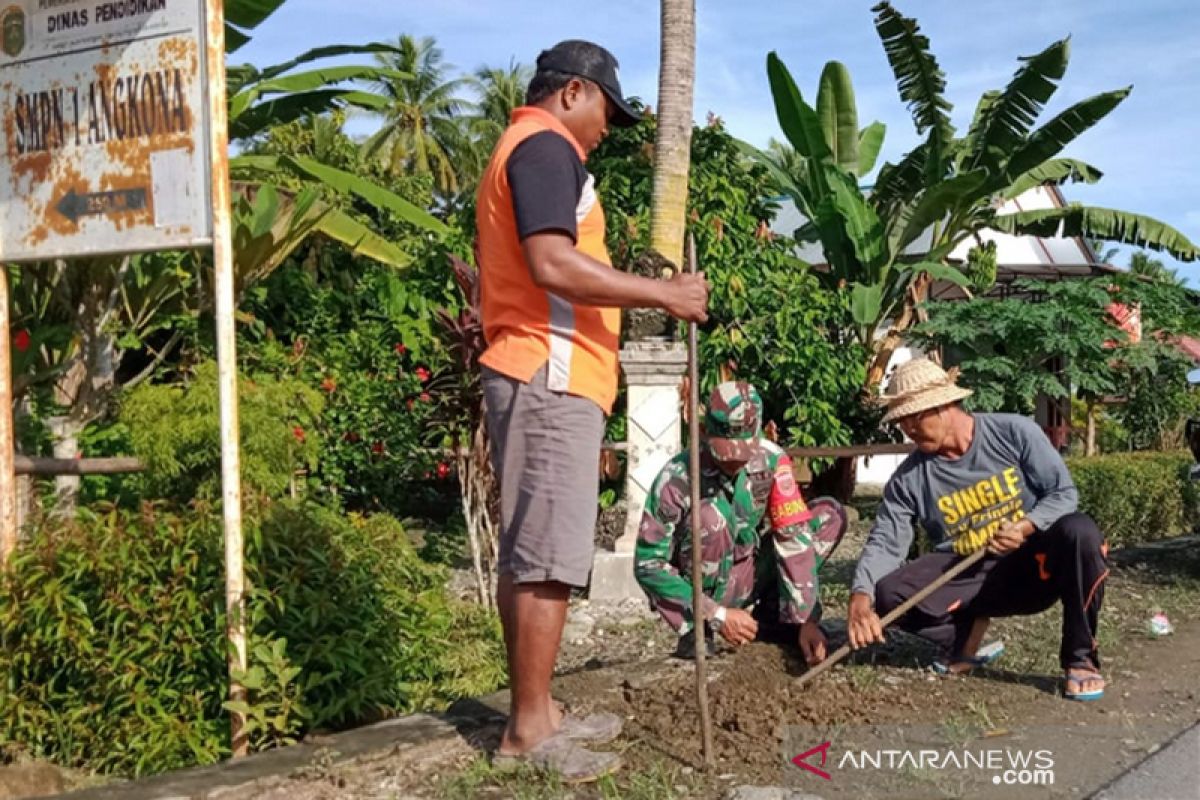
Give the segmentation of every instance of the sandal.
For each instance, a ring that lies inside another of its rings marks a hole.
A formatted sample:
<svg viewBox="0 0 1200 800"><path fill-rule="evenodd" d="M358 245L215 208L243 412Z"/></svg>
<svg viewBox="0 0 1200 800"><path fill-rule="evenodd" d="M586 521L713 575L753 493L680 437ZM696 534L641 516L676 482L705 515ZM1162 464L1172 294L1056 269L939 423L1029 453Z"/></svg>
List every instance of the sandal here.
<svg viewBox="0 0 1200 800"><path fill-rule="evenodd" d="M564 712L558 734L574 741L583 741L599 744L611 742L620 735L623 724L619 716L609 713L599 713L591 714L585 717L580 717Z"/></svg>
<svg viewBox="0 0 1200 800"><path fill-rule="evenodd" d="M563 782L570 784L592 782L616 771L621 765L621 758L615 753L591 751L576 744L560 732L540 742L528 752L519 754L502 754L498 752L493 755L492 763L495 768L502 771L512 770L527 765L543 770L557 773Z"/></svg>
<svg viewBox="0 0 1200 800"><path fill-rule="evenodd" d="M1097 669L1089 665L1069 666L1064 676L1063 697L1070 700L1081 701L1094 701L1102 698L1105 691L1104 680ZM1082 691L1082 686L1089 681L1098 681L1102 684L1100 688L1089 691ZM1080 688L1076 691L1068 691L1068 687L1073 684Z"/></svg>
<svg viewBox="0 0 1200 800"><path fill-rule="evenodd" d="M1005 650L1004 642L996 641L980 647L976 652L976 656L955 658L948 662L940 660L935 661L931 666L934 672L944 676L969 674L976 668L987 666L996 661L1002 656ZM954 670L957 665L966 665L965 669Z"/></svg>

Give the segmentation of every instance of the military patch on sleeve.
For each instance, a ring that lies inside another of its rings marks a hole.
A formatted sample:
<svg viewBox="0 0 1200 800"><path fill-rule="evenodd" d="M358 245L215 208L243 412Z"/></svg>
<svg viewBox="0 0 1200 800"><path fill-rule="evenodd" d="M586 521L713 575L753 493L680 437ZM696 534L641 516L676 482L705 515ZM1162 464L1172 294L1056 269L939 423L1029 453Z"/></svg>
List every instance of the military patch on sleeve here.
<svg viewBox="0 0 1200 800"><path fill-rule="evenodd" d="M777 530L786 526L799 524L807 521L811 515L795 480L790 459L786 456L782 456L777 464L768 508L773 528Z"/></svg>

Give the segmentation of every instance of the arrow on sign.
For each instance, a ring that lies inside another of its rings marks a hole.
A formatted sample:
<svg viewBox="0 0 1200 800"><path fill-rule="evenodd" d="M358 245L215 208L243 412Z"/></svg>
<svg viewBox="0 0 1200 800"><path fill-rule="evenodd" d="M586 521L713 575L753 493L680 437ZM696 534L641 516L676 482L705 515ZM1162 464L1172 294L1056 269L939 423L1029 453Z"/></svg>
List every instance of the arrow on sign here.
<svg viewBox="0 0 1200 800"><path fill-rule="evenodd" d="M80 216L141 210L146 207L146 188L137 188L79 194L73 188L61 198L54 207L58 212L73 222L77 222Z"/></svg>

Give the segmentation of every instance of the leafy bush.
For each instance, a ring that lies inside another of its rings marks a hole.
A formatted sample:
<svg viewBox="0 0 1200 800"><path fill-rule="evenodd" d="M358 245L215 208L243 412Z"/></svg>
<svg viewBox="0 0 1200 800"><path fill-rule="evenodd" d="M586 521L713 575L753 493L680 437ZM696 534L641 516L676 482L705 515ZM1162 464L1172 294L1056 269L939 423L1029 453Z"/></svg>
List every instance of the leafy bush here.
<svg viewBox="0 0 1200 800"><path fill-rule="evenodd" d="M84 511L69 524L42 524L17 553L0 587L0 739L16 743L38 756L106 772L143 774L216 760L228 752L227 681L220 514L204 504L186 513L148 505L139 510ZM248 508L246 517L250 668L245 676L253 746L261 748L289 742L311 726L335 726L391 713L436 707L456 696L489 691L502 679L502 652L495 618L446 596L444 571L420 561L397 522L383 517L345 519L323 508L289 502Z"/></svg>
<svg viewBox="0 0 1200 800"><path fill-rule="evenodd" d="M1158 346L1155 358L1143 369L1132 371L1129 383L1124 389L1125 402L1116 406L1111 412L1127 432L1129 449L1164 449L1184 446L1183 431L1187 419L1200 413L1200 392L1188 385L1187 374L1196 365L1173 346Z"/></svg>
<svg viewBox="0 0 1200 800"><path fill-rule="evenodd" d="M121 402L120 421L127 430L135 454L145 463L145 487L151 497L175 499L185 503L195 498L212 499L220 496L220 446L217 365L210 361L200 364L185 385L140 385ZM239 407L242 453L241 470L243 486L273 496L280 496L287 490L297 468L314 465L320 447L312 433L323 404L319 393L300 382L265 374L256 374L240 382Z"/></svg>
<svg viewBox="0 0 1200 800"><path fill-rule="evenodd" d="M382 266L343 263L345 255L322 249L313 272L298 263L285 266L264 283L247 303L260 330L246 330L242 352L250 370L298 381L320 392L326 400L320 422L320 449L309 487L352 511L381 511L401 515L425 512L432 504L420 482L438 474L439 457L428 449L438 407L449 399L432 387L433 377L446 371L450 361L433 333L433 310L454 300L444 257L436 268L444 274L433 276L434 265L421 262L402 277Z"/></svg>
<svg viewBox="0 0 1200 800"><path fill-rule="evenodd" d="M1094 518L1112 546L1125 546L1190 532L1200 519L1200 489L1186 476L1193 459L1183 452L1133 453L1068 459L1068 464L1080 494L1080 509Z"/></svg>

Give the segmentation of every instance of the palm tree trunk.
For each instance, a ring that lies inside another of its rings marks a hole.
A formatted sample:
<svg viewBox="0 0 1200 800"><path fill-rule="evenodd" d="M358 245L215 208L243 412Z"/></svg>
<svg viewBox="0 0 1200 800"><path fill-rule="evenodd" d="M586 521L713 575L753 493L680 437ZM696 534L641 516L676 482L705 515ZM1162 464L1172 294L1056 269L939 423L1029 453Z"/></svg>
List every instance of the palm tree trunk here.
<svg viewBox="0 0 1200 800"><path fill-rule="evenodd" d="M682 268L692 125L693 88L695 73L695 0L661 0L661 44L657 127L654 152L654 169L651 208L651 247L675 264Z"/></svg>
<svg viewBox="0 0 1200 800"><path fill-rule="evenodd" d="M1095 401L1088 399L1086 409L1086 423L1085 456L1093 456L1097 454L1096 440L1097 426L1097 406Z"/></svg>

